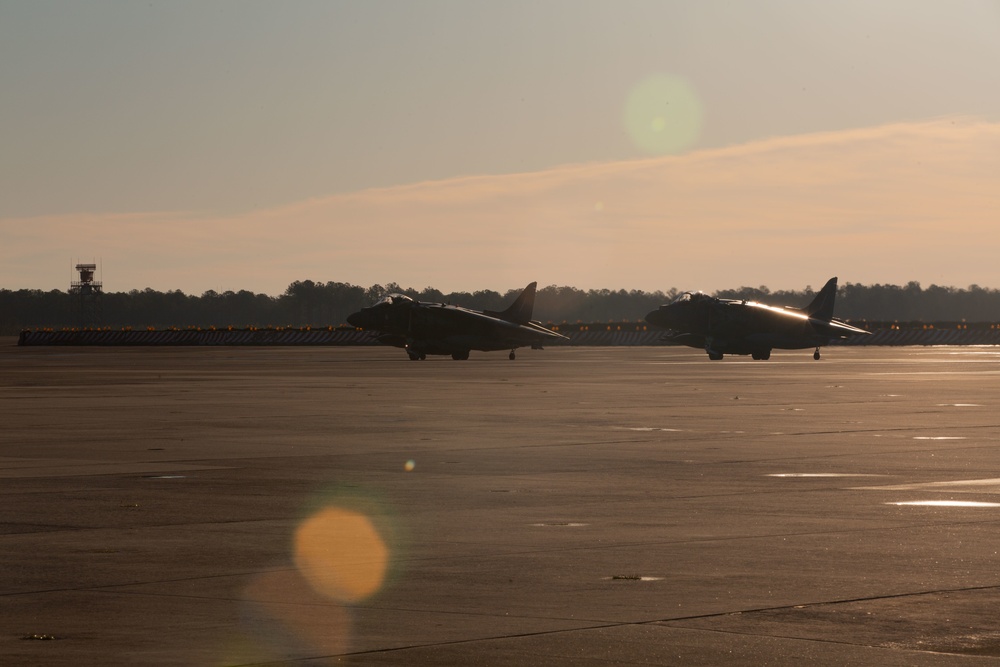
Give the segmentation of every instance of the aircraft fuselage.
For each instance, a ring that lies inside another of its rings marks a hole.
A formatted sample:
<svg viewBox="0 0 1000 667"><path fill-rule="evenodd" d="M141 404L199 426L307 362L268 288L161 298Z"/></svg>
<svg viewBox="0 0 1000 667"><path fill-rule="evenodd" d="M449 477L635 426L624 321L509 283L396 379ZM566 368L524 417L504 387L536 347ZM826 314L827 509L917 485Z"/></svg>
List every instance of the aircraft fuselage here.
<svg viewBox="0 0 1000 667"><path fill-rule="evenodd" d="M816 348L815 357L819 359L819 347L828 344L831 340L869 333L831 317L836 288L836 278L829 281L810 306L803 310L777 307L757 302L721 299L698 293L685 293L673 302L647 314L646 321L667 331L663 339L667 344L682 345L704 349L712 359L720 359L725 354L750 355L757 359L768 359L772 349L799 349Z"/></svg>
<svg viewBox="0 0 1000 667"><path fill-rule="evenodd" d="M390 295L377 304L350 315L347 320L355 326L380 332L379 341L386 344L404 348L412 359L422 359L428 354L451 355L456 359L467 359L470 350L485 351L510 350L512 359L516 348L528 346L538 349L544 344L565 340L564 336L544 328L541 324L530 319L535 287L533 282L507 311L499 312L482 312L448 304L420 302L402 295Z"/></svg>

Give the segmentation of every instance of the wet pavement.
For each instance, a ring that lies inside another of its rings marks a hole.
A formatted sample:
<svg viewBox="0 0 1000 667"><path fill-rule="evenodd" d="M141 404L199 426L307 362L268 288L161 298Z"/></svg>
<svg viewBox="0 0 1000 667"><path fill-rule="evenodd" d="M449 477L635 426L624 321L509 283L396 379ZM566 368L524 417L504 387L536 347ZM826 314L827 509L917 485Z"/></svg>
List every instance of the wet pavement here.
<svg viewBox="0 0 1000 667"><path fill-rule="evenodd" d="M731 357L715 363L690 348L570 348L475 355L467 362L438 358L412 363L396 348L20 348L3 338L0 349L0 664L24 665L647 664L651 665L800 664L961 665L1000 662L1000 348L828 348L817 363L809 351L775 352L768 362Z"/></svg>

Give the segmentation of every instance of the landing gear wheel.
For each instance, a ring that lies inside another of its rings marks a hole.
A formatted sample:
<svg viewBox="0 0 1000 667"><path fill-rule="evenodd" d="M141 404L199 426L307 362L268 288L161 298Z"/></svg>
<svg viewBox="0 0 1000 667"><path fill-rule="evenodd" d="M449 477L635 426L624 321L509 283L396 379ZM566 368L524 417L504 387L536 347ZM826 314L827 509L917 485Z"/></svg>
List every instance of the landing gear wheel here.
<svg viewBox="0 0 1000 667"><path fill-rule="evenodd" d="M708 351L708 355L710 360L716 361L718 360L722 360L724 355L721 353L713 351Z"/></svg>
<svg viewBox="0 0 1000 667"><path fill-rule="evenodd" d="M408 356L411 361L417 361L421 360L421 355L417 353L412 352L408 352Z"/></svg>
<svg viewBox="0 0 1000 667"><path fill-rule="evenodd" d="M821 357L819 348L817 347L815 351L814 350L813 359L818 361Z"/></svg>
<svg viewBox="0 0 1000 667"><path fill-rule="evenodd" d="M515 352L516 351L512 350L511 351L509 354L509 360L513 361L516 357Z"/></svg>
<svg viewBox="0 0 1000 667"><path fill-rule="evenodd" d="M469 351L465 351L463 352L456 352L452 353L452 359L458 361L463 360L467 360L469 357Z"/></svg>

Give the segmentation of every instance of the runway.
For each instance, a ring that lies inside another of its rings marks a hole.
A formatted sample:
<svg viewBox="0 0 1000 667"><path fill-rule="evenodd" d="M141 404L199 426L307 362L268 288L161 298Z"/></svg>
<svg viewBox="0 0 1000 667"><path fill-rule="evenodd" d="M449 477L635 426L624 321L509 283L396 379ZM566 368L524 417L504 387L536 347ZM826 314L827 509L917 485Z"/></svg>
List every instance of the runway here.
<svg viewBox="0 0 1000 667"><path fill-rule="evenodd" d="M654 347L523 349L512 363L505 353L476 353L465 363L439 357L412 363L397 348L20 347L0 338L0 495L0 663L14 665L614 665L955 665L1000 663L1000 347L833 347L813 362L812 351L774 352L769 362L730 357L715 363L695 349Z"/></svg>

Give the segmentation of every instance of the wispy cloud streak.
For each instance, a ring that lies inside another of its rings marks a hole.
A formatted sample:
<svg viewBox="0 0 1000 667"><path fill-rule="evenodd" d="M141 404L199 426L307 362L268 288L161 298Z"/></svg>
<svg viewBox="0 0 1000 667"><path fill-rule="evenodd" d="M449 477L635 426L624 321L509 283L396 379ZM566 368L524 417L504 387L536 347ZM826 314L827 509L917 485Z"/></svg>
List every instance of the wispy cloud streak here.
<svg viewBox="0 0 1000 667"><path fill-rule="evenodd" d="M494 176L473 176L317 198L273 209L223 217L180 212L66 216L0 220L5 242L0 247L0 287L62 288L68 258L104 258L107 289L242 289L278 293L294 279L334 280L362 284L393 282L445 289L508 289L537 279L543 284L639 289L696 288L709 290L746 284L786 288L817 285L833 274L852 282L906 282L1000 286L992 254L1000 239L1000 200L1000 123L964 118L945 118L853 130L776 138L728 148L653 159L563 166L540 172Z"/></svg>

